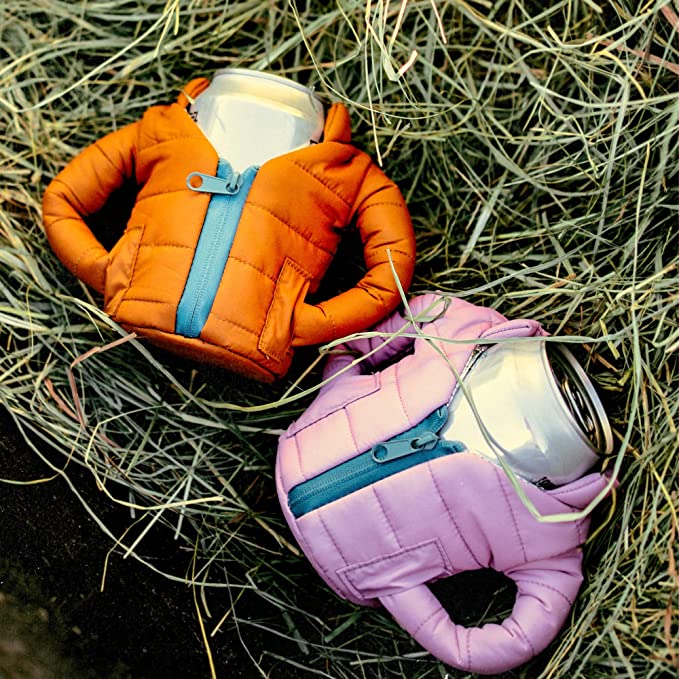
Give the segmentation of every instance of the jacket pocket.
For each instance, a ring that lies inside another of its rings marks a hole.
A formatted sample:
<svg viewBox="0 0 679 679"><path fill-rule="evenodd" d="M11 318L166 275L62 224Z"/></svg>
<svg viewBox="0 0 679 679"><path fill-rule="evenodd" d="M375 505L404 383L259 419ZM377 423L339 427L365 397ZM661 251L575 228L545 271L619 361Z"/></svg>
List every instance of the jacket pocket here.
<svg viewBox="0 0 679 679"><path fill-rule="evenodd" d="M118 308L130 286L144 230L144 225L135 225L126 229L122 236L109 253L109 262L106 273L104 297L104 305L105 311L114 318Z"/></svg>
<svg viewBox="0 0 679 679"><path fill-rule="evenodd" d="M294 327L294 315L296 307L303 302L309 287L311 276L299 265L287 256L276 281L273 297L267 313L263 329L259 340L258 347L265 355L279 361L285 357L291 345Z"/></svg>
<svg viewBox="0 0 679 679"><path fill-rule="evenodd" d="M450 575L454 572L445 551L437 537L412 546L404 547L396 552L385 554L364 562L350 565L337 571L337 575L352 592L356 596L366 599L374 599L395 594L399 592L436 579Z"/></svg>

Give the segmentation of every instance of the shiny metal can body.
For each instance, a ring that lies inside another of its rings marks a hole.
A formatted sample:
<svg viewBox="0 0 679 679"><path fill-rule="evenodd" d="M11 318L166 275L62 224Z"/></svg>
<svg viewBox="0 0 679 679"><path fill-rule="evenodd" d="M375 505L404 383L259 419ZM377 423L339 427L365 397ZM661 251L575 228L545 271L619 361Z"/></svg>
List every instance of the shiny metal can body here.
<svg viewBox="0 0 679 679"><path fill-rule="evenodd" d="M572 354L562 342L536 340L498 343L479 350L472 357L462 375L463 388L458 385L449 403L449 417L442 431L443 438L462 442L467 449L497 463L500 457L518 475L531 482L545 487L558 486L577 479L612 449L612 434L605 411L591 382Z"/></svg>
<svg viewBox="0 0 679 679"><path fill-rule="evenodd" d="M189 112L218 153L234 170L241 172L248 167L259 166L272 158L319 141L323 133L325 117L323 104L313 91L287 78L257 71L239 68L227 68L216 72L210 84L191 104Z"/></svg>

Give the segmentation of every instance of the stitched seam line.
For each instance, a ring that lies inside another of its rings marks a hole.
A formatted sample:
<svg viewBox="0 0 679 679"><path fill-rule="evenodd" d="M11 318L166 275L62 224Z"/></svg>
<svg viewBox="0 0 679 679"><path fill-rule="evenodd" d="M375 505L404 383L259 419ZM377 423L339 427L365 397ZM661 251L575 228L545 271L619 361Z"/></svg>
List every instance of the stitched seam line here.
<svg viewBox="0 0 679 679"><path fill-rule="evenodd" d="M560 595L571 607L574 602L569 599L565 594L558 589L552 586L542 582L533 580L528 580L521 578L517 578L521 583L525 583L530 584L541 586L555 593Z"/></svg>
<svg viewBox="0 0 679 679"><path fill-rule="evenodd" d="M300 472L301 477L306 481L308 480L308 475L304 472L302 464L301 452L299 444L296 435L293 440L295 447L298 467Z"/></svg>
<svg viewBox="0 0 679 679"><path fill-rule="evenodd" d="M67 221L74 221L85 222L79 215L76 217L70 215L68 216L60 216L53 220L54 214L45 214L45 219L46 223L49 219L49 225L50 229L52 228L60 222Z"/></svg>
<svg viewBox="0 0 679 679"><path fill-rule="evenodd" d="M443 607L439 602L438 607L423 620L414 631L411 636L416 636L421 629L427 622L441 611Z"/></svg>
<svg viewBox="0 0 679 679"><path fill-rule="evenodd" d="M316 175L310 171L297 161L287 158L286 160L290 163L294 165L307 174L327 189L343 202L349 208L351 204L332 187Z"/></svg>
<svg viewBox="0 0 679 679"><path fill-rule="evenodd" d="M313 306L318 309L319 309L325 318L327 319L331 326L332 330L332 339L339 337L337 330L336 325L330 313L326 311L323 306L323 302Z"/></svg>
<svg viewBox="0 0 679 679"><path fill-rule="evenodd" d="M95 142L94 147L97 149L110 165L112 168L116 170L119 175L125 178L125 175L118 165L112 161L108 154L104 151L99 142Z"/></svg>
<svg viewBox="0 0 679 679"><path fill-rule="evenodd" d="M364 210L372 207L390 205L400 207L404 207L406 206L402 203L397 201L380 201L382 202L372 203L363 208Z"/></svg>
<svg viewBox="0 0 679 679"><path fill-rule="evenodd" d="M322 511L318 513L319 519L324 529L328 535L335 548L342 559L345 565L348 565L348 561L341 549L339 545L330 531L323 517L323 513Z"/></svg>
<svg viewBox="0 0 679 679"><path fill-rule="evenodd" d="M189 192L191 190L183 187L176 189L170 189L156 192L148 194L136 199L136 205L148 199L156 197L170 194L175 193Z"/></svg>
<svg viewBox="0 0 679 679"><path fill-rule="evenodd" d="M174 137L166 138L161 141L154 140L153 142L146 146L140 149L138 153L140 154L148 152L160 146L171 143L175 141L187 139L198 140L202 140L202 135L196 134L191 134L181 135Z"/></svg>
<svg viewBox="0 0 679 679"><path fill-rule="evenodd" d="M356 439L352 426L351 419L347 410L346 404L342 409L342 411L346 417L348 430L352 441L352 445L355 450L358 449L358 445Z"/></svg>
<svg viewBox="0 0 679 679"><path fill-rule="evenodd" d="M594 478L589 480L588 482L580 485L576 488L572 488L564 487L549 491L549 496L568 495L572 493L578 493L581 489L598 483L598 479Z"/></svg>
<svg viewBox="0 0 679 679"><path fill-rule="evenodd" d="M112 311L112 315L115 317L121 305L125 300L131 288L136 271L140 249L141 242L144 234L144 225L140 225L139 230L141 231L138 242L136 243L132 271L127 282L127 286L121 297L119 302L116 307Z"/></svg>
<svg viewBox="0 0 679 679"><path fill-rule="evenodd" d="M242 330L254 336L255 337L259 337L258 333L245 326L234 321L226 318L212 311L209 315L219 321L229 324Z"/></svg>
<svg viewBox="0 0 679 679"><path fill-rule="evenodd" d="M402 546L397 533L395 529L380 498L376 488L374 484L371 487L376 500L388 524L390 529L394 536L397 544L401 550Z"/></svg>
<svg viewBox="0 0 679 679"><path fill-rule="evenodd" d="M84 205L72 187L62 179L57 176L53 181L64 186L75 201L80 209L79 216L89 216L89 212ZM72 206L73 202L65 196L62 197L68 205Z"/></svg>
<svg viewBox="0 0 679 679"><path fill-rule="evenodd" d="M250 201L246 201L245 206L256 208L268 214L312 245L317 248L332 256L336 253L332 250L315 241L301 231L291 223L281 218L268 208L264 206Z"/></svg>
<svg viewBox="0 0 679 679"><path fill-rule="evenodd" d="M438 483L431 467L431 462L427 462L427 467L437 493L461 540L469 554L477 565L481 568L483 568L483 564L477 559L463 535L448 504L445 500L442 494Z"/></svg>
<svg viewBox="0 0 679 679"><path fill-rule="evenodd" d="M292 268L303 278L307 280L311 280L311 275L300 265L292 259L288 257L285 262Z"/></svg>
<svg viewBox="0 0 679 679"><path fill-rule="evenodd" d="M483 335L484 338L490 337L496 334L505 333L508 328L498 329L495 328L484 332ZM523 324L519 325L513 325L511 328L512 331L522 329L530 329L532 326L528 324Z"/></svg>
<svg viewBox="0 0 679 679"><path fill-rule="evenodd" d="M94 250L99 250L99 246L94 245L87 248L83 251L81 253L74 265L74 272L76 276L80 277L79 272L79 268L82 260L86 255L88 253Z"/></svg>
<svg viewBox="0 0 679 679"><path fill-rule="evenodd" d="M400 388L400 381L398 372L399 370L400 362L396 362L394 370L394 378L396 389L400 404L406 418L406 420L410 426L414 426L411 422L407 411L406 410L402 396Z"/></svg>
<svg viewBox="0 0 679 679"><path fill-rule="evenodd" d="M271 356L277 360L281 361L289 351L293 339L291 335L289 340L281 350L272 349L270 341L265 341L269 330L271 316L277 301L277 294L284 269L288 266L294 270L298 275L308 281L310 278L309 274L299 265L290 258L286 257L282 267L281 267L267 312L263 328L259 337L258 349L267 356Z"/></svg>
<svg viewBox="0 0 679 679"><path fill-rule="evenodd" d="M519 632L525 641L531 649L533 655L537 655L537 653L531 641L526 634L521 625L517 623L516 626Z"/></svg>
<svg viewBox="0 0 679 679"><path fill-rule="evenodd" d="M271 275L267 273L262 269L256 265L248 261L236 256L229 254L229 260L233 260L239 262L239 263L252 268L263 276L269 279L275 284L277 281L276 277Z"/></svg>
<svg viewBox="0 0 679 679"><path fill-rule="evenodd" d="M381 555L373 558L366 561L357 563L350 566L343 570L344 573L350 573L368 566L389 561L393 559L397 559L410 552L416 551L425 546L434 546L440 556L442 564L446 570L450 570L449 565L440 547L438 538L433 538L417 543L417 544L402 548L396 552L385 555Z"/></svg>
<svg viewBox="0 0 679 679"><path fill-rule="evenodd" d="M332 579L333 572L315 557L312 546L305 537L302 531L297 526L298 530L295 534L295 537L312 566L313 566L317 569L319 573L323 573L327 575L329 579Z"/></svg>
<svg viewBox="0 0 679 679"><path fill-rule="evenodd" d="M148 303L164 305L169 306L176 306L172 303L159 300L155 300L146 298L134 297L124 299L127 302L135 302Z"/></svg>
<svg viewBox="0 0 679 679"><path fill-rule="evenodd" d="M446 335L445 328L441 328L441 322L447 319L444 317L439 317L427 325L433 327L435 334L427 331L427 335L433 339L429 340L425 340L432 343L436 342L435 346L444 356L449 358L450 347L461 346L459 345L449 345L445 342L441 341ZM469 346L469 351L472 352L475 345L476 344L472 343L466 346ZM452 374L454 377L455 373L446 362L446 367Z"/></svg>
<svg viewBox="0 0 679 679"><path fill-rule="evenodd" d="M368 286L370 284L361 281L356 285L356 289L361 290L367 294L372 299L376 302L380 304L385 310L385 316L389 313L390 309L386 303L379 295L375 290Z"/></svg>
<svg viewBox="0 0 679 679"><path fill-rule="evenodd" d="M385 253L388 248L392 254L399 254L413 261L414 257L412 255L402 250L395 249L390 246L384 246L380 249L384 249ZM379 264L389 263L388 257L383 260L374 262L373 266Z"/></svg>
<svg viewBox="0 0 679 679"><path fill-rule="evenodd" d="M515 530L518 539L520 544L523 555L524 561L528 561L527 557L524 543L522 539L512 506L511 505L510 501L498 470L495 470L495 473L498 479L499 483L501 489L509 510Z"/></svg>
<svg viewBox="0 0 679 679"><path fill-rule="evenodd" d="M140 244L140 248L151 248L158 247L175 248L195 250L195 246L184 245L173 243L165 243L162 242L158 243L146 243Z"/></svg>
<svg viewBox="0 0 679 679"><path fill-rule="evenodd" d="M322 414L295 431L294 436L297 436L300 432L340 411L344 412L345 416L347 416L346 409L350 404L363 398L365 398L373 394L381 388L380 383L373 382L373 385L370 390L364 393L360 393L355 397L328 411L323 411ZM379 381L379 376L375 374L374 379ZM354 438L354 445L357 449L357 445ZM353 438L353 433L350 429L350 434Z"/></svg>
<svg viewBox="0 0 679 679"><path fill-rule="evenodd" d="M361 206L360 203L357 207L356 203L360 196L360 188L356 194L352 203L350 213L353 219L359 211ZM375 163L368 162L357 186L363 187L365 183L367 176ZM362 234L361 225L361 220L357 220L357 226ZM375 192L376 193L384 189L384 186ZM363 203L370 198L369 197L364 199Z"/></svg>
<svg viewBox="0 0 679 679"><path fill-rule="evenodd" d="M377 207L393 206L404 210L406 207L404 203L393 201L382 201L380 202L372 203L358 209L357 214L362 215L370 209L370 208Z"/></svg>
<svg viewBox="0 0 679 679"><path fill-rule="evenodd" d="M337 329L336 324L332 316L328 311L323 308L322 309L322 310L324 314L330 323L333 333L333 338L337 338L339 334Z"/></svg>

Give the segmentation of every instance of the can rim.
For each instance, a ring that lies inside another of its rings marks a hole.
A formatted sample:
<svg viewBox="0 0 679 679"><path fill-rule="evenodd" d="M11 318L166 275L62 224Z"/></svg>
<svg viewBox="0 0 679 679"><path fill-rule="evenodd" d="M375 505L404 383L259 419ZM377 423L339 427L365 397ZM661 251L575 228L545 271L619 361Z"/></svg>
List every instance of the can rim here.
<svg viewBox="0 0 679 679"><path fill-rule="evenodd" d="M552 386L557 388L559 395L559 400L562 404L565 416L569 419L582 438L597 455L602 456L610 455L613 448L613 438L609 420L602 403L589 377L575 357L563 342L552 342L542 341L541 353L549 373L552 377ZM580 392L585 398L585 404L594 420L597 440L596 444L588 438L568 406L562 393L558 386L558 381L548 353L548 344L549 350L558 353L566 370L571 372L572 376L576 379Z"/></svg>
<svg viewBox="0 0 679 679"><path fill-rule="evenodd" d="M318 95L311 89L289 78L275 74L246 68L234 67L228 67L217 70L213 75L213 79L221 76L230 75L238 75L262 79L272 81L295 89L314 98L322 105L322 102Z"/></svg>

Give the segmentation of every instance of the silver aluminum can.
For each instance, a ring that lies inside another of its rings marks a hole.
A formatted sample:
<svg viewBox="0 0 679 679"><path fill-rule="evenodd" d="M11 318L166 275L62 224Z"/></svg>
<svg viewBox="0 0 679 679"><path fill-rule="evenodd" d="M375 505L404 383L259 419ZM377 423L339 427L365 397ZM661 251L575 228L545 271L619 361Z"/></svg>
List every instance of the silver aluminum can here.
<svg viewBox="0 0 679 679"><path fill-rule="evenodd" d="M565 344L539 339L497 343L475 353L462 374L464 390L458 386L449 403L449 416L441 434L443 438L462 442L466 448L496 463L500 456L516 474L531 482L544 487L559 486L579 478L599 461L601 455L611 454L613 443L611 428L603 406L591 382ZM471 397L472 406L464 391Z"/></svg>
<svg viewBox="0 0 679 679"><path fill-rule="evenodd" d="M191 104L189 112L218 153L219 157L229 162L233 169L240 172L251 166L259 166L268 160L320 140L324 129L325 115L322 102L310 89L281 76L240 68L227 68L216 72L210 84Z"/></svg>

